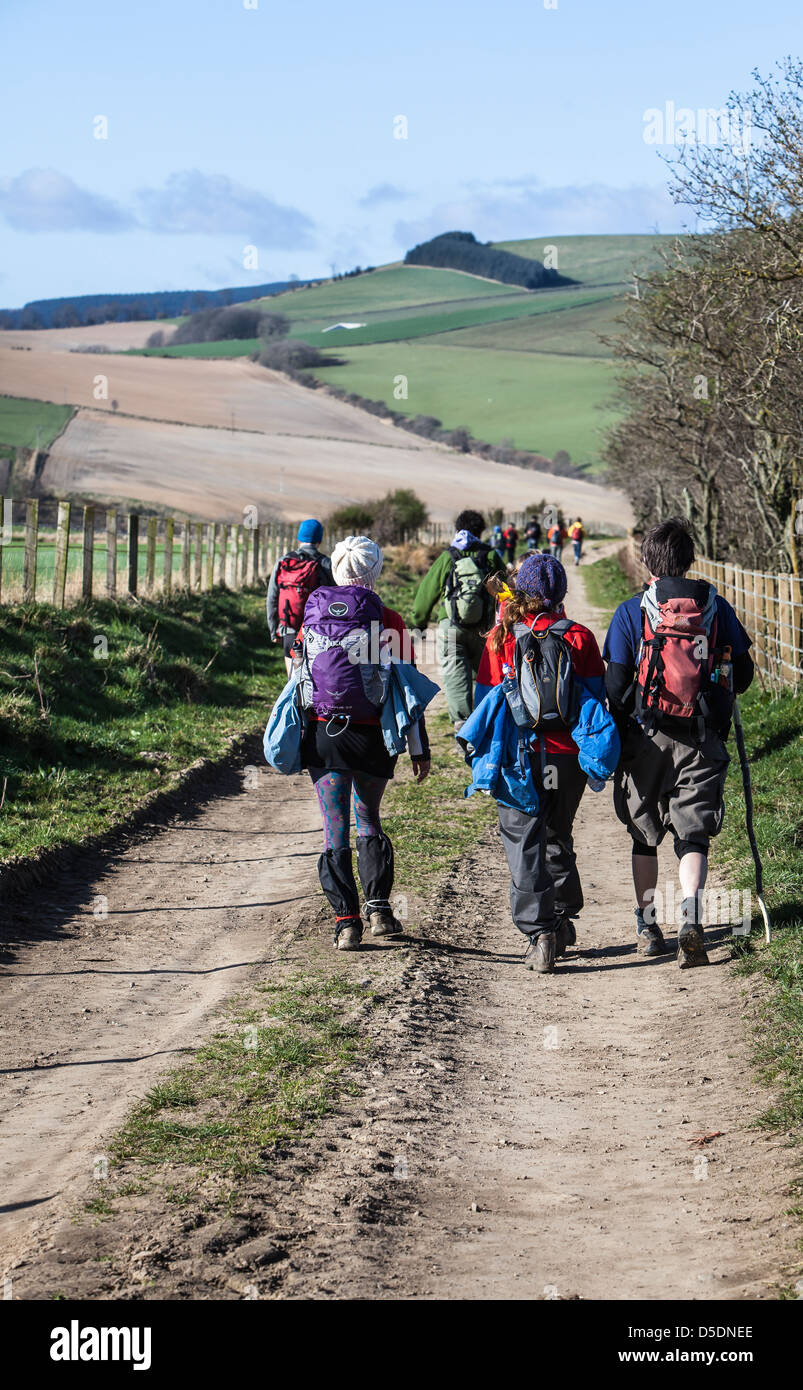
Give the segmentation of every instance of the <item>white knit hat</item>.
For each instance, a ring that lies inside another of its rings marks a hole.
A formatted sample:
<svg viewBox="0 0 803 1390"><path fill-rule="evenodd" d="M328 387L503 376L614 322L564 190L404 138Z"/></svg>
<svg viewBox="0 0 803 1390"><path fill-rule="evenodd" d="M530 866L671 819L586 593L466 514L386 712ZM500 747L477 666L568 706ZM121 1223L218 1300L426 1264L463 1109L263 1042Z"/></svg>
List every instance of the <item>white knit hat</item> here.
<svg viewBox="0 0 803 1390"><path fill-rule="evenodd" d="M383 565L383 557L381 549L373 540L366 536L348 536L336 545L331 555L331 559L334 582L337 586L356 585L374 589Z"/></svg>

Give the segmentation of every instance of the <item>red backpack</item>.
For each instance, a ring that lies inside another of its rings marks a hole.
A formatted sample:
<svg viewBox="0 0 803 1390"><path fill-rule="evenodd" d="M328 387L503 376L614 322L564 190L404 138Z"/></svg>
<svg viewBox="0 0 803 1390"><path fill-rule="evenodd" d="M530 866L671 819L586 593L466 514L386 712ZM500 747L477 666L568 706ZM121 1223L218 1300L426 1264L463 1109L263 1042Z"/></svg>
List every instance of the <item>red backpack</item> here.
<svg viewBox="0 0 803 1390"><path fill-rule="evenodd" d="M711 690L711 673L715 663L717 632L716 590L705 582L671 577L652 582L642 597L642 634L637 663L636 714L647 716L644 724L655 726L663 715L683 719L707 718L709 712L707 692Z"/></svg>
<svg viewBox="0 0 803 1390"><path fill-rule="evenodd" d="M278 590L278 621L288 629L297 632L302 626L303 616L306 603L311 593L321 585L318 559L302 552L291 552L279 562L276 578Z"/></svg>

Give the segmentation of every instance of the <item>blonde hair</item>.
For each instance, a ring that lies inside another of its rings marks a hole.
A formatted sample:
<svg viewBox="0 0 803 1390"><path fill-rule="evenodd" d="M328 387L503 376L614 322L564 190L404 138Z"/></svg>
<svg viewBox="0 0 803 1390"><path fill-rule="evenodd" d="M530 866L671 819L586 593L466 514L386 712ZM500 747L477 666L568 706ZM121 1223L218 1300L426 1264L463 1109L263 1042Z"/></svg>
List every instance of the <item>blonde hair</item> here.
<svg viewBox="0 0 803 1390"><path fill-rule="evenodd" d="M503 653L507 637L513 632L514 625L518 622L523 622L526 618L550 610L550 605L540 596L533 596L514 589L512 598L505 600L497 625L494 629L491 638L491 648L497 654Z"/></svg>

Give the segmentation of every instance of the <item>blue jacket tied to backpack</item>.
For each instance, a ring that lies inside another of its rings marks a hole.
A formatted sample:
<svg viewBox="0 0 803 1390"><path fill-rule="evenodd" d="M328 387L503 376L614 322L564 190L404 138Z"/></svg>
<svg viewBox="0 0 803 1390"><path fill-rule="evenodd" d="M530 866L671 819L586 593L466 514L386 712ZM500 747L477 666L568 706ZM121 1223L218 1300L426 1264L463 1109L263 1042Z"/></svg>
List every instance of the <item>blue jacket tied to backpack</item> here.
<svg viewBox="0 0 803 1390"><path fill-rule="evenodd" d="M467 797L478 791L490 794L499 804L533 815L538 814L539 800L529 758L520 758L518 730L507 703L503 685L493 687L463 725L456 739L471 763L472 783L466 790Z"/></svg>
<svg viewBox="0 0 803 1390"><path fill-rule="evenodd" d="M392 660L389 667L390 676L386 698L381 713L381 724L385 746L391 755L401 754L407 746L407 736L410 729L420 718L440 687L410 663Z"/></svg>
<svg viewBox="0 0 803 1390"><path fill-rule="evenodd" d="M498 803L534 815L538 812L539 800L529 757L523 757L518 727L509 706L504 685L492 686L462 728L456 740L466 753L472 768L472 785L467 789L466 796L478 790L490 793ZM597 694L582 678L575 676L579 699L579 711L571 732L579 751L579 764L590 778L603 782L613 775L620 758L620 738L612 717Z"/></svg>

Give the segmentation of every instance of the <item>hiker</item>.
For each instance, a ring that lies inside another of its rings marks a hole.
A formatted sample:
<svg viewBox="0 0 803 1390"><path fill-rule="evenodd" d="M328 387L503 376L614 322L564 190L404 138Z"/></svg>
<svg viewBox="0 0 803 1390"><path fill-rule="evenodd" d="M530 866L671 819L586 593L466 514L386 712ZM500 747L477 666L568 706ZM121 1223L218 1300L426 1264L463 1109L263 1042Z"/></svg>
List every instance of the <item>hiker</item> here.
<svg viewBox="0 0 803 1390"><path fill-rule="evenodd" d="M514 564L516 556L516 550L519 534L515 524L511 522L505 529L502 534L502 538L504 550L504 557L508 565Z"/></svg>
<svg viewBox="0 0 803 1390"><path fill-rule="evenodd" d="M657 848L668 832L673 836L682 896L676 956L681 969L707 964L702 906L710 839L720 832L724 813L723 796L729 756L725 747L735 695L748 689L755 671L749 651L751 640L731 607L707 581L693 581L686 577L694 561L694 544L685 521L673 518L652 528L643 538L641 556L650 580L643 591L617 607L605 641L606 685L610 707L619 724L623 746L621 764L615 779L614 805L631 838L638 950L647 957L661 955L666 948L654 901L658 877Z"/></svg>
<svg viewBox="0 0 803 1390"><path fill-rule="evenodd" d="M504 549L503 533L501 524L497 523L493 527L491 534L491 545L501 557Z"/></svg>
<svg viewBox="0 0 803 1390"><path fill-rule="evenodd" d="M324 526L317 519L307 519L299 525L297 547L278 559L271 574L267 596L267 619L272 641L283 646L288 676L291 669L291 649L299 631L306 602L310 594L319 586L333 583L330 559L317 548L323 537Z"/></svg>
<svg viewBox="0 0 803 1390"><path fill-rule="evenodd" d="M404 931L389 905L394 879L394 849L381 824L380 805L389 780L393 777L397 756L388 752L380 718L387 654L412 663L412 637L399 614L383 605L375 590L384 559L378 545L367 536L348 536L336 546L331 556L333 584L316 588L307 602L302 630L293 650L293 661L298 663L302 703L309 717L301 746L301 767L308 770L317 794L324 828L324 849L318 861L319 882L335 914L334 944L338 950L358 950L363 930L350 841L350 802L353 798L356 833L357 869L372 935L390 937ZM423 715L408 727L406 739L416 782L422 783L430 771L430 752ZM365 662L352 659L362 631L369 659ZM380 651L369 650L379 640Z"/></svg>
<svg viewBox="0 0 803 1390"><path fill-rule="evenodd" d="M483 728L487 730L495 687L502 686L516 723L522 718L520 737L510 741L510 732L494 730L488 744L488 756L502 758L504 779L499 801L499 825L511 875L510 906L515 925L529 939L524 964L539 973L553 973L556 959L577 941L574 921L584 905L573 840L573 823L590 774L598 791L617 765L620 748L616 726L604 707L604 665L593 632L566 616L563 603L567 587L566 571L557 559L536 551L523 560L511 582L512 592L501 609L499 621L488 638L479 673L477 710L460 732L459 743L480 751ZM518 767L523 767L536 795L531 801L521 788ZM474 763L474 784L495 794L492 786L483 786Z"/></svg>
<svg viewBox="0 0 803 1390"><path fill-rule="evenodd" d="M568 536L568 534L562 522L558 521L549 527L547 533L547 538L550 547L550 551L554 558L561 560L563 545Z"/></svg>
<svg viewBox="0 0 803 1390"><path fill-rule="evenodd" d="M525 530L525 538L528 551L538 549L542 532L540 522L533 516L528 523Z"/></svg>
<svg viewBox="0 0 803 1390"><path fill-rule="evenodd" d="M578 516L576 520L569 528L569 537L572 542L575 566L579 565L581 559L583 543L586 534L585 529L582 523L582 519Z"/></svg>
<svg viewBox="0 0 803 1390"><path fill-rule="evenodd" d="M487 575L506 570L501 556L480 539L485 523L480 513L466 509L457 516L455 535L450 546L439 555L421 582L414 599L410 625L417 630L425 629L437 605L443 604L438 626L438 653L450 718L457 732L472 711L474 703L474 682L484 648L486 634L494 621L494 603L484 584Z"/></svg>

